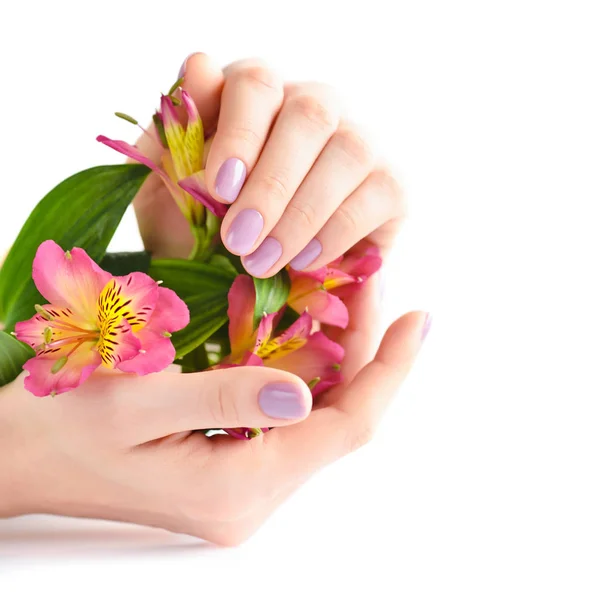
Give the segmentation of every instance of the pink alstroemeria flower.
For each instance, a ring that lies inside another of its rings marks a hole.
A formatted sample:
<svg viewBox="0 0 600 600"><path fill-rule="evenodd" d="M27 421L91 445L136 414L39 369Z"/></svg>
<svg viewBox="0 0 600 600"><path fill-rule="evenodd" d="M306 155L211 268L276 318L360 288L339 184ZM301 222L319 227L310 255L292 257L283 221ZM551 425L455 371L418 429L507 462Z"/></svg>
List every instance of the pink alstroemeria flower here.
<svg viewBox="0 0 600 600"><path fill-rule="evenodd" d="M289 274L292 284L287 304L300 314L305 311L321 323L346 328L349 321L349 315L347 307L338 295L351 293L364 283L369 277L381 268L382 260L378 248L372 244L362 243L355 247L345 255L323 268L310 272L302 272L289 268Z"/></svg>
<svg viewBox="0 0 600 600"><path fill-rule="evenodd" d="M256 330L254 326L254 311L256 299L254 284L250 276L240 274L233 283L229 293L229 334L231 346L231 355L225 358L223 363L213 368L230 368L236 366L264 366L294 373L311 386L314 398L342 380L340 365L345 353L342 347L329 339L321 332L312 333L313 320L306 312L290 327L283 333L274 336L274 329L281 313L274 313L263 316ZM231 436L240 439L250 439L268 431L268 429L235 428L224 430Z"/></svg>
<svg viewBox="0 0 600 600"><path fill-rule="evenodd" d="M15 329L16 338L31 346L37 354L23 366L30 374L25 380L25 388L39 397L63 393L78 387L100 366L143 375L163 370L175 360L175 351L170 338L172 332L182 329L189 323L189 311L184 302L172 291L161 287L144 273L133 273L127 276L115 277L100 268L82 249L77 248L65 253L54 241L46 241L40 245L33 263L33 279L37 288L49 304L35 307L38 313L28 321L17 323Z"/></svg>
<svg viewBox="0 0 600 600"><path fill-rule="evenodd" d="M195 103L186 91L181 90L181 103L185 110L186 119L181 118L171 96L161 96L161 109L153 116L158 135L155 142L161 145L162 151L160 165L144 154L136 147L122 141L112 140L104 136L97 136L98 141L147 166L159 175L186 218L194 228L204 224L204 206L220 219L224 216L228 207L212 198L208 192L205 183L205 145L203 125Z"/></svg>
<svg viewBox="0 0 600 600"><path fill-rule="evenodd" d="M274 330L280 313L265 315L261 320L256 331L254 327L255 289L252 279L246 275L239 275L235 280L229 292L229 334L231 346L231 355L224 360L225 365L230 364L270 367L294 373L312 386L312 392L315 397L341 381L340 365L345 354L342 347L328 338L320 331L312 333L313 318L306 312L284 332L277 335Z"/></svg>

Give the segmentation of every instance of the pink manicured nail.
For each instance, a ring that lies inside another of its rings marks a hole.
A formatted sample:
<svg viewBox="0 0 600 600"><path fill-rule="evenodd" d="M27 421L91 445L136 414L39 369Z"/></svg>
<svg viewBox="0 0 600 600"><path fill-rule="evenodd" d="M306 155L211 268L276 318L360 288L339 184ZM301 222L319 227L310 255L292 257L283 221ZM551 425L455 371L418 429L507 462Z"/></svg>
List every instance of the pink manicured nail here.
<svg viewBox="0 0 600 600"><path fill-rule="evenodd" d="M215 190L219 197L227 202L232 203L236 200L245 181L247 171L245 163L237 158L229 158L221 166L217 174L215 184Z"/></svg>
<svg viewBox="0 0 600 600"><path fill-rule="evenodd" d="M422 331L421 339L423 342L426 338L430 330L432 321L432 315L428 312Z"/></svg>
<svg viewBox="0 0 600 600"><path fill-rule="evenodd" d="M304 400L302 392L298 387L293 384L287 383L275 383L264 386L259 394L259 404L263 412L269 417L281 419L297 419L306 416L309 409Z"/></svg>
<svg viewBox="0 0 600 600"><path fill-rule="evenodd" d="M261 214L257 211L253 209L244 209L236 216L227 233L225 243L229 250L236 254L243 255L248 254L256 242L262 231L264 224L264 220Z"/></svg>
<svg viewBox="0 0 600 600"><path fill-rule="evenodd" d="M243 264L248 273L257 277L261 276L269 270L277 261L281 257L283 249L279 241L271 237L267 237L255 252L243 258Z"/></svg>
<svg viewBox="0 0 600 600"><path fill-rule="evenodd" d="M307 245L290 263L291 267L296 270L301 270L309 266L322 252L322 244L315 238L310 241Z"/></svg>

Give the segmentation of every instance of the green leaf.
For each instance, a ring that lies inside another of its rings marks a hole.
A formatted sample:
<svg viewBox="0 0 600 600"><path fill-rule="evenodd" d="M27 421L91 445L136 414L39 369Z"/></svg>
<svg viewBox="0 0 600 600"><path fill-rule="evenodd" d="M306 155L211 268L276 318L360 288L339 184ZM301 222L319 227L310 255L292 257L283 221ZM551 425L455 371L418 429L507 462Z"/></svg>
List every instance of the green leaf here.
<svg viewBox="0 0 600 600"><path fill-rule="evenodd" d="M25 362L35 354L32 349L18 341L12 336L3 331L0 331L0 387L4 386L12 381L22 372L22 368Z"/></svg>
<svg viewBox="0 0 600 600"><path fill-rule="evenodd" d="M209 264L224 271L225 272L231 274L234 278L239 273L235 266L234 266L229 258L225 256L217 254L214 254L210 259Z"/></svg>
<svg viewBox="0 0 600 600"><path fill-rule="evenodd" d="M256 293L256 300L254 316L255 326L256 326L264 314L270 314L279 311L284 305L288 299L290 288L290 280L286 270L282 270L273 277L266 279L258 279L254 278L254 282Z"/></svg>
<svg viewBox="0 0 600 600"><path fill-rule="evenodd" d="M52 239L66 250L76 247L84 248L94 261L100 262L127 208L149 172L147 166L128 164L122 165L97 167L79 173L62 182L41 200L24 225L0 272L0 320L4 321L8 329L12 328L15 322L29 318L32 314L34 305L43 301L36 289L31 277L31 267L37 249L42 242Z"/></svg>
<svg viewBox="0 0 600 600"><path fill-rule="evenodd" d="M186 260L172 259L152 261L148 274L157 281L162 281L165 287L174 290L187 305L190 311L190 323L184 330L174 333L171 339L176 349L177 358L181 358L195 349L209 338L227 322L228 293L235 276L233 272L224 271L218 267Z"/></svg>
<svg viewBox="0 0 600 600"><path fill-rule="evenodd" d="M100 264L103 269L115 276L124 276L134 272L139 272L148 273L151 260L151 254L145 251L138 252L107 253Z"/></svg>

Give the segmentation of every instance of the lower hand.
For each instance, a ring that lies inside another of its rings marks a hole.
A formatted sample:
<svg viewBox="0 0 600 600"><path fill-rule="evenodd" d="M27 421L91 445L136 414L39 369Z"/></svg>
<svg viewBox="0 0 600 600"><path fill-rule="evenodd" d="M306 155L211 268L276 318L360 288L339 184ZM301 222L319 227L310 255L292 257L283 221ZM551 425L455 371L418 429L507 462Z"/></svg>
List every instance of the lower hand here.
<svg viewBox="0 0 600 600"><path fill-rule="evenodd" d="M351 324L347 330L331 330L326 333L344 346L347 358L343 365L345 383L324 395L310 416L311 395L306 385L292 374L263 367L247 367L186 375L166 372L141 378L119 375L93 376L84 386L68 394L41 400L24 391L21 378L0 390L0 517L42 513L125 521L159 527L196 536L224 545L239 544L251 535L289 494L320 468L364 444L371 437L383 413L413 363L427 328L425 313L409 313L391 326L373 359L377 338L374 316L378 310L377 282L371 281L350 302ZM245 427L277 427L264 435L246 442L223 436L207 437L193 430ZM283 406L287 412L273 413L274 406Z"/></svg>

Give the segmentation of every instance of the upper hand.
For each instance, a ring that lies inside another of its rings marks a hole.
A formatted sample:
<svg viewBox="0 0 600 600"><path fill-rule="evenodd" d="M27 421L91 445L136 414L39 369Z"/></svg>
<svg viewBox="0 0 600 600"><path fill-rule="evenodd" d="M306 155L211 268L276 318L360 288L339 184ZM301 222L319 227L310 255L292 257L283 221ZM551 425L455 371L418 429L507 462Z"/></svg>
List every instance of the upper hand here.
<svg viewBox="0 0 600 600"><path fill-rule="evenodd" d="M285 83L271 70L257 60L245 60L231 64L223 71L206 55L199 53L189 57L184 66L184 87L198 106L208 135L214 133L206 165L206 185L214 198L231 206L222 223L221 235L224 244L231 253L242 256L246 270L256 277L269 277L290 263L298 270L313 270L328 264L365 237L385 252L393 241L403 215L403 204L399 185L389 170L377 161L373 151L357 127L343 118L341 105L330 87L316 83ZM152 177L135 200L141 232L148 249L157 255L188 255L192 243L185 221L156 177ZM142 137L137 144L147 155L156 151L154 144Z"/></svg>

